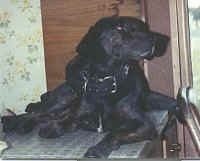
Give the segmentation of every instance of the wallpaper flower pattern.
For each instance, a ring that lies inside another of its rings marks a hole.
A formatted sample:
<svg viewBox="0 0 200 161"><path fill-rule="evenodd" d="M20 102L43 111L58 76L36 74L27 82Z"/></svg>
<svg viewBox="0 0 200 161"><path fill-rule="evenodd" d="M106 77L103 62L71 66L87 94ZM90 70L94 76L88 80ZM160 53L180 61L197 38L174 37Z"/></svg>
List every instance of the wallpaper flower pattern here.
<svg viewBox="0 0 200 161"><path fill-rule="evenodd" d="M5 109L8 108L18 113L23 112L26 106L29 102L34 102L38 100L41 93L46 92L46 84L45 69L44 58L43 39L41 19L40 0L0 0L0 108L0 112Z"/></svg>

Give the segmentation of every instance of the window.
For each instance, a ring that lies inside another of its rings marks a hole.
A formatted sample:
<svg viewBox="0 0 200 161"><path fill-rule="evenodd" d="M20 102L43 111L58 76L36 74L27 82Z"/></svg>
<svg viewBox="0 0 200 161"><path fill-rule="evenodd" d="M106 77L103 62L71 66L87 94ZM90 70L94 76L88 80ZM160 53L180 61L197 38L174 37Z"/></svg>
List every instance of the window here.
<svg viewBox="0 0 200 161"><path fill-rule="evenodd" d="M189 25L190 37L191 55L192 68L193 82L193 88L195 91L195 96L192 97L195 97L195 102L199 109L200 111L200 1L198 0L188 0L189 16Z"/></svg>

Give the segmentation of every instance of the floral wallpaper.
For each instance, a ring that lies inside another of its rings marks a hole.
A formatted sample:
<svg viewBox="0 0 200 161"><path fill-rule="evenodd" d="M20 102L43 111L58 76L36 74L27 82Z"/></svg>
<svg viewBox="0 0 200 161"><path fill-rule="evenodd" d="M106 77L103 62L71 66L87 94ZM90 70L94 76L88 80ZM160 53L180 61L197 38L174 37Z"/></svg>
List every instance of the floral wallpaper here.
<svg viewBox="0 0 200 161"><path fill-rule="evenodd" d="M18 113L23 112L26 106L29 102L34 102L38 100L41 93L46 92L46 82L45 71L44 58L43 39L41 19L40 0L0 0L0 112L5 109L8 108Z"/></svg>

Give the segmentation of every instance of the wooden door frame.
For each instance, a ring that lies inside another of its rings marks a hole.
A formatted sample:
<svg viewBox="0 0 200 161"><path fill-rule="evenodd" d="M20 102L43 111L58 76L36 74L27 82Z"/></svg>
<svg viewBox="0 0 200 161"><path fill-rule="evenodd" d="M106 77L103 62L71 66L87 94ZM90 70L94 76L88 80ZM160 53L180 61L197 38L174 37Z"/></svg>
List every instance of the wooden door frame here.
<svg viewBox="0 0 200 161"><path fill-rule="evenodd" d="M172 65L172 69L173 81L170 83L173 83L173 95L170 95L176 97L179 88L182 87L192 86L193 82L192 81L192 70L191 55L189 35L189 26L187 0L166 0L165 3L167 3L169 10L167 11L169 15L170 41L171 41L170 46L170 50L171 54L170 57ZM192 140L190 135L186 127L178 123L177 124L177 136L178 141L181 145L182 149L179 153L179 157L182 158L189 157L186 155L190 153L190 157L192 156L196 156L196 154L194 148L194 144L190 141L188 140ZM152 9L149 11L147 11L148 7L146 7L146 5L148 6L151 0L141 0L145 7L143 7L146 13L148 14L145 14L145 19L146 17L148 23L148 17L152 16L151 13ZM145 62L145 68L147 75L147 76L151 74L152 71L149 72L149 69L148 62ZM162 0L156 0L156 5L160 5L158 4L159 2L161 6L163 2ZM164 13L156 13L161 15ZM151 7L155 7L151 4L150 3Z"/></svg>
<svg viewBox="0 0 200 161"><path fill-rule="evenodd" d="M174 44L174 38L169 44L168 50L166 52L165 56L158 58L157 58L152 61L145 61L144 64L144 68L146 76L147 77L150 84L151 89L152 89L173 97L175 96L174 85L175 87L174 80L174 72L172 62L173 57L172 53L174 53L172 49L172 44ZM150 29L164 34L169 36L171 39L171 29L170 8L169 1L165 0L163 4L163 0L141 0L141 5L145 5L142 8L144 13L142 14L143 20L145 20L149 25ZM163 157L168 157L177 158L179 153L175 152L170 152L167 147L174 143L177 143L177 133L175 129L177 129L177 127L175 123L172 128L167 132L166 144L165 147L166 151L164 153L164 148L160 147L159 153L163 153ZM154 77L158 75L158 79ZM178 48L178 44L177 42L177 46ZM165 20L164 22L162 21Z"/></svg>
<svg viewBox="0 0 200 161"><path fill-rule="evenodd" d="M177 47L175 43L173 47L172 45L172 50L174 50L173 57L173 64L179 66L176 68L174 68L174 84L175 84L180 87L184 88L185 87L192 87L193 85L192 70L191 53L190 40L189 27L189 23L188 0L178 1L180 0L169 0L172 9L173 7L175 8L171 10L171 20L176 22L176 28L174 28L175 24L170 24L172 25L171 29L171 33L172 37L176 37L178 41L178 45ZM192 140L191 129L189 129L185 126L178 123L177 124L178 140L182 145L182 149L179 154L180 158L197 157L198 155L197 148L196 150L195 144ZM178 88L174 88L175 92L177 92ZM178 56L176 56L176 53L178 53Z"/></svg>
<svg viewBox="0 0 200 161"><path fill-rule="evenodd" d="M177 3L171 5L176 5L176 15L173 15L173 17L176 17L178 26L177 31L178 31L179 49L179 53L180 73L178 77L180 77L180 86L184 88L187 87L193 87L192 67L191 54L190 38L189 21L188 0L184 0L182 1L176 0L176 2L174 1L171 3ZM182 143L183 150L180 153L180 157L183 158L191 158L199 157L199 153L195 145L196 143L193 137L194 137L195 133L191 132L191 122L190 122L187 127L182 125L178 124L178 138L180 143ZM175 75L174 84L178 78ZM195 112L194 115L196 115Z"/></svg>
<svg viewBox="0 0 200 161"><path fill-rule="evenodd" d="M188 14L187 7L187 0L182 1L176 0L169 0L170 9L171 29L171 41L173 41L172 46L173 60L172 58L173 65L173 69L174 79L173 83L175 84L174 92L177 93L179 87L184 87L191 86L192 84L192 71L190 55L189 32L188 20L187 15ZM177 121L177 126L178 142L182 145L182 149L179 153L179 157L181 158L185 158L186 156L186 139L190 137L185 126L180 124Z"/></svg>

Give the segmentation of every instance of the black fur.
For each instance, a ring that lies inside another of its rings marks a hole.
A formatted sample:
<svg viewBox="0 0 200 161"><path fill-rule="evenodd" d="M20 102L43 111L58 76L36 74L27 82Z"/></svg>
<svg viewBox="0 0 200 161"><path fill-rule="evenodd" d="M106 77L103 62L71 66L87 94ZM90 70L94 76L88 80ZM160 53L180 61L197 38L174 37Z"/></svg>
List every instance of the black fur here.
<svg viewBox="0 0 200 161"><path fill-rule="evenodd" d="M90 148L85 155L87 157L107 157L112 150L117 148L122 144L129 143L146 139L151 139L156 136L156 131L154 126L147 116L148 114L146 111L157 109L162 110L168 110L177 115L180 121L184 120L179 114L179 109L175 99L163 95L150 90L143 71L140 67L138 61L145 59L151 60L155 57L162 56L166 50L169 39L167 36L150 31L147 24L137 19L130 17L115 17L102 18L93 26L89 30L80 42L77 48L78 55L72 59L66 68L66 81L54 90L46 93L41 96L41 101L37 103L32 103L27 106L25 114L17 116L2 117L3 128L6 133L14 130L23 133L31 131L34 126L40 124L40 130L39 134L41 137L52 138L62 135L68 130L76 129L80 128L83 129L96 131L99 126L99 117L102 119L103 130L109 133L102 141L95 146Z"/></svg>

